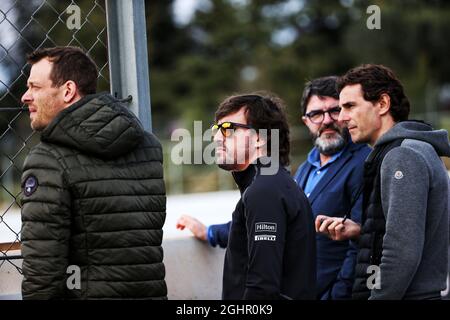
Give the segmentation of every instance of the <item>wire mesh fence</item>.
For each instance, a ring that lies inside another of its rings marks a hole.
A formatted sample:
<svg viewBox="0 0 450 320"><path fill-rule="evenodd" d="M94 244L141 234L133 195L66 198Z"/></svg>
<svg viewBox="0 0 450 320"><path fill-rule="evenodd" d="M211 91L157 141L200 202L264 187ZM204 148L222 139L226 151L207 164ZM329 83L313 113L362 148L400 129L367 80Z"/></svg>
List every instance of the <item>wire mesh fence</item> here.
<svg viewBox="0 0 450 320"><path fill-rule="evenodd" d="M21 102L21 97L26 90L26 83L29 73L29 66L26 62L26 54L39 48L57 46L76 46L81 48L90 55L97 65L99 71L98 86L99 91L109 90L109 76L107 46L107 34L105 0L81 0L77 1L45 0L1 0L0 5L0 274L3 268L11 267L21 273L19 260L20 256L20 203L21 189L20 182L22 167L25 159L30 150L39 140L38 133L33 132L29 125L29 116L27 110Z"/></svg>

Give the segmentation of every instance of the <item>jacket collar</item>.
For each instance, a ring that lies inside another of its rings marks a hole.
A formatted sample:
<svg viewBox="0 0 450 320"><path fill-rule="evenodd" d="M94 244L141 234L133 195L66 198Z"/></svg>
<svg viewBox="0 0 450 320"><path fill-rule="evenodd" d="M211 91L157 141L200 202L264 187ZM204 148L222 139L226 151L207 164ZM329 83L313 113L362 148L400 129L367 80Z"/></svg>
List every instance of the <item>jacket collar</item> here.
<svg viewBox="0 0 450 320"><path fill-rule="evenodd" d="M251 185L256 178L261 172L261 167L268 167L271 165L269 157L262 157L257 159L255 163L250 164L245 170L241 171L233 171L232 174L234 179L240 190L241 194Z"/></svg>
<svg viewBox="0 0 450 320"><path fill-rule="evenodd" d="M361 144L355 144L350 141L344 148L341 155L335 162L330 165L326 174L319 182L309 196L309 200L312 205L317 197L322 191L340 171L351 158L354 152L360 149L365 145ZM313 166L307 162L304 168L301 173L300 186L304 189L308 177L311 170L312 170Z"/></svg>
<svg viewBox="0 0 450 320"><path fill-rule="evenodd" d="M236 171L232 172L233 177L241 193L242 194L251 184L256 177L258 173L258 169L256 165L254 164L250 164L245 170L241 171Z"/></svg>

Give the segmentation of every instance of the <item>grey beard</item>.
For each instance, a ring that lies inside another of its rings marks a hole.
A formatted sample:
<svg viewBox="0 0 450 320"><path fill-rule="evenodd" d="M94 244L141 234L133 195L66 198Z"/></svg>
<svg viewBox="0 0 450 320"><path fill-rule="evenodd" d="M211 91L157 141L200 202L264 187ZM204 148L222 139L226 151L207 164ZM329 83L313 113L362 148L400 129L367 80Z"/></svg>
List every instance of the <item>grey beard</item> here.
<svg viewBox="0 0 450 320"><path fill-rule="evenodd" d="M341 134L337 133L335 139L331 140L332 141L323 139L320 137L315 138L314 143L315 146L321 154L328 156L335 154L340 151L344 148L348 140L348 131L344 129L344 130Z"/></svg>

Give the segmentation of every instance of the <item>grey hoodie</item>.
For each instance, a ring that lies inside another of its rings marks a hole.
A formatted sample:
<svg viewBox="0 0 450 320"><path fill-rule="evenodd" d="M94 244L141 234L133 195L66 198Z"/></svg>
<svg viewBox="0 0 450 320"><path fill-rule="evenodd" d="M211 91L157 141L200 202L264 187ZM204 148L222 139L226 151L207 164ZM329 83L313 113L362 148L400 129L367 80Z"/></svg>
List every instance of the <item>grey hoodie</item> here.
<svg viewBox="0 0 450 320"><path fill-rule="evenodd" d="M449 204L449 176L440 156L450 157L450 148L447 130L434 130L428 125L419 122L405 121L397 124L380 138L375 146L383 144L399 138L405 138L402 144L387 153L381 165L381 187L382 205L386 220L386 231L383 242L382 258L380 266L381 288L372 290L370 299L422 299L438 297L440 292L446 288L446 279L448 272L449 220L448 214Z"/></svg>

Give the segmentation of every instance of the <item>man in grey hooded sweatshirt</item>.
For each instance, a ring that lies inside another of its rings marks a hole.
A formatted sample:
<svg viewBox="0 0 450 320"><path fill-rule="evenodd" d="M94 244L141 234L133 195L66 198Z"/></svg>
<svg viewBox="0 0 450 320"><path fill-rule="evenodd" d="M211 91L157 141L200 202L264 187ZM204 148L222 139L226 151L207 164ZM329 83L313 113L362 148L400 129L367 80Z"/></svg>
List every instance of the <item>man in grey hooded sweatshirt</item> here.
<svg viewBox="0 0 450 320"><path fill-rule="evenodd" d="M448 269L449 221L448 215L449 203L449 180L447 171L440 157L450 157L450 149L447 130L433 130L431 126L419 121L408 121L409 102L404 93L402 85L391 70L381 65L362 65L349 71L338 80L341 110L339 121L346 123L354 143L366 142L375 147L366 160L363 189L363 215L361 228L350 220L332 218L324 222L329 226L325 232L335 239L358 238L359 247L352 298L359 299L440 299L440 292L445 289Z"/></svg>

